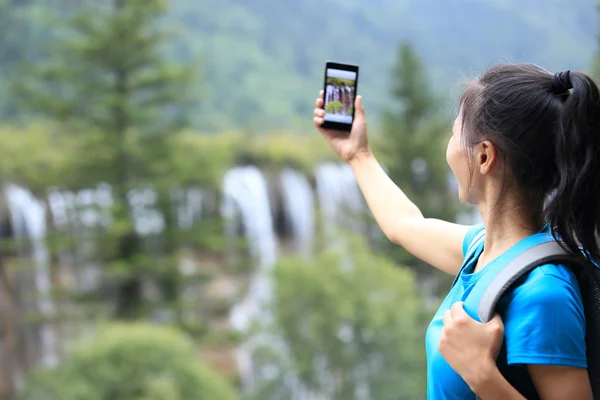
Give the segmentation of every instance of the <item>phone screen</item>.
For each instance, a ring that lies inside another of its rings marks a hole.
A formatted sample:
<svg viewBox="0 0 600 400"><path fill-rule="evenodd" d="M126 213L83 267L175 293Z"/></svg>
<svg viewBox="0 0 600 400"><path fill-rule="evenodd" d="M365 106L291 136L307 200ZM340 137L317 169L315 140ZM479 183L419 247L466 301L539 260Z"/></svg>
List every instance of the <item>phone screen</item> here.
<svg viewBox="0 0 600 400"><path fill-rule="evenodd" d="M346 124L353 124L353 110L356 91L357 72L339 69L326 68L326 82L324 92L324 108L326 112L324 119L325 121Z"/></svg>

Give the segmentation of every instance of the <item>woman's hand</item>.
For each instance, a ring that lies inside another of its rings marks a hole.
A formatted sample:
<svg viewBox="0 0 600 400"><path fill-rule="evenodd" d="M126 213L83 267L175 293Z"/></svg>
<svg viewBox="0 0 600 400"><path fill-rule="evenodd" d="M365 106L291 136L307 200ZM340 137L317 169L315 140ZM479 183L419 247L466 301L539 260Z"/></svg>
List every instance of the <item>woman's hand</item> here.
<svg viewBox="0 0 600 400"><path fill-rule="evenodd" d="M323 108L324 102L322 89L319 97L316 101L316 107L314 111L314 123L316 127L326 140L331 147L344 161L349 162L358 156L365 154L366 155L370 154L367 136L367 129L363 105L361 96L357 96L355 102L355 116L351 132L347 132L324 129L320 126L324 123L325 110Z"/></svg>
<svg viewBox="0 0 600 400"><path fill-rule="evenodd" d="M504 327L501 318L497 314L489 323L480 323L471 318L464 309L462 301L453 305L444 315L443 319L444 325L438 349L446 361L465 381L474 391L483 385L488 378L494 374L496 368L496 359L503 343Z"/></svg>

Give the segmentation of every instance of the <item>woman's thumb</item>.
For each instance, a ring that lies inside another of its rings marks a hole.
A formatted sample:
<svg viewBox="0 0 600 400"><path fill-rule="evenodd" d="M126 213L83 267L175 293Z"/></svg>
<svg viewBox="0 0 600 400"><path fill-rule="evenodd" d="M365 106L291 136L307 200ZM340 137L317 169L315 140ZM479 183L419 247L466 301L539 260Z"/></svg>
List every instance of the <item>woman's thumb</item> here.
<svg viewBox="0 0 600 400"><path fill-rule="evenodd" d="M361 118L364 119L365 115L364 109L362 101L362 96L358 95L355 100L355 119Z"/></svg>

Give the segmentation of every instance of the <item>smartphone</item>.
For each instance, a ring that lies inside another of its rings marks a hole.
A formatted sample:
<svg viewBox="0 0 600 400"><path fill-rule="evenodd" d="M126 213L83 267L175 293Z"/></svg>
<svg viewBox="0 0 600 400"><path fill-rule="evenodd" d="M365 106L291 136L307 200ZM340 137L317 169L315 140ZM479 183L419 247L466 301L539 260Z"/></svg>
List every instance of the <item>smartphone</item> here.
<svg viewBox="0 0 600 400"><path fill-rule="evenodd" d="M324 88L324 102L323 109L326 111L322 128L344 131L350 131L352 127L355 112L354 107L358 84L359 67L354 65L345 64L333 62L327 62L325 67Z"/></svg>

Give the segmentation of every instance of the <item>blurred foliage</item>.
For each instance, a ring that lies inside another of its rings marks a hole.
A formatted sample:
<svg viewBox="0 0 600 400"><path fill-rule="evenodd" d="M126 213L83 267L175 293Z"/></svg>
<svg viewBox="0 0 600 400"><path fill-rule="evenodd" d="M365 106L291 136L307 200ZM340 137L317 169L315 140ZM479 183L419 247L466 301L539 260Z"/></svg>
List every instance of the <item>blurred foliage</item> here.
<svg viewBox="0 0 600 400"><path fill-rule="evenodd" d="M93 336L74 347L65 362L56 368L35 373L30 376L25 386L25 391L19 399L26 400L191 400L228 400L237 398L233 387L224 379L199 359L199 352L185 336L173 328L139 324L110 324L100 328Z"/></svg>
<svg viewBox="0 0 600 400"><path fill-rule="evenodd" d="M270 134L260 135L255 135L245 140L245 145L243 151L242 156L255 161L260 166L264 166L273 170L278 170L285 166L291 166L307 174L312 175L315 166L321 162L335 160L340 160L331 150L320 135L314 131L311 135L304 135L297 133L280 133L274 132Z"/></svg>
<svg viewBox="0 0 600 400"><path fill-rule="evenodd" d="M419 57L408 43L398 46L397 61L391 72L390 89L394 101L390 103L384 115L384 128L374 139L374 148L386 168L391 179L397 182L410 199L414 201L426 216L452 220L456 214L456 194L450 186L451 172L447 164L445 155L448 141L451 136L452 120L440 114L441 100L436 96L428 81L427 73Z"/></svg>
<svg viewBox="0 0 600 400"><path fill-rule="evenodd" d="M361 65L361 85L367 109L378 115L388 101L386 75L394 60L394 50L399 40L410 40L420 52L431 73L432 85L439 90L459 78L481 70L493 62L508 59L537 62L552 70L587 69L592 61L593 37L596 27L591 0L571 0L568 13L564 13L564 0L546 0L540 9L538 0L494 0L457 5L443 0L424 1L412 0L408 1L378 0L370 2L331 0L307 0L300 2L279 2L271 0L171 0L166 21L179 36L164 52L180 61L202 59L202 67L197 68L205 83L192 88L200 98L201 108L192 116L197 129L213 132L237 128L259 131L287 126L297 130L310 130L310 112L318 90L322 87L323 70L326 59ZM0 88L5 87L13 71L30 60L40 58L39 43L61 25L44 26L48 13L42 6L56 14L66 13L84 2L57 0L0 0L0 52L8 61L0 79ZM8 91L0 90L0 104L16 113ZM360 27L360 33L353 30L348 27ZM542 42L553 46L539 46Z"/></svg>
<svg viewBox="0 0 600 400"><path fill-rule="evenodd" d="M301 130L310 130L312 101L323 84L323 70L327 60L353 63L361 66L359 89L364 96L366 109L376 116L384 109L388 100L387 74L394 61L394 50L400 40L410 40L419 51L431 73L432 86L441 91L463 76L470 76L494 62L510 59L537 62L551 69L586 69L590 65L596 20L591 10L591 0L569 0L568 13L564 13L565 0L547 0L541 8L539 0L506 0L472 1L458 4L442 0L419 1L374 0L369 2L354 0L306 0L302 1L242 0L223 1L219 0L174 0L171 15L178 23L186 39L176 45L172 52L183 59L197 53L203 58L203 71L206 83L201 89L205 101L196 119L199 129L213 131L241 127L258 131L288 126ZM553 46L539 46L550 42Z"/></svg>
<svg viewBox="0 0 600 400"><path fill-rule="evenodd" d="M177 136L174 142L172 158L176 177L183 184L194 184L215 189L219 187L223 176L228 168L233 165L243 146L243 135L226 133L218 135L203 135L196 132L187 131Z"/></svg>
<svg viewBox="0 0 600 400"><path fill-rule="evenodd" d="M456 192L450 184L453 177L447 164L445 155L448 141L451 135L452 120L445 117L441 110L442 101L434 92L430 84L426 70L420 58L409 44L403 43L398 46L396 62L391 72L390 92L394 101L389 104L384 114L382 131L373 138L374 151L385 167L390 177L420 209L425 217L454 221L461 206ZM411 255L402 248L385 241L381 250L389 254L401 264L419 267L421 272L432 273L430 267ZM440 277L448 278L443 274L433 271ZM444 283L443 290L447 287Z"/></svg>
<svg viewBox="0 0 600 400"><path fill-rule="evenodd" d="M53 186L66 187L74 187L73 179L77 172L73 170L73 164L80 149L80 144L75 136L65 134L57 125L49 123L32 125L26 128L8 127L0 127L0 140L3 144L0 148L0 174L4 182L11 182L24 185L37 194L45 193L46 189Z"/></svg>
<svg viewBox="0 0 600 400"><path fill-rule="evenodd" d="M258 135L247 135L242 132L231 132L214 135L188 130L172 137L165 155L169 168L150 179L155 184L159 178L170 186L179 185L183 187L198 186L218 191L225 172L237 163L252 162L269 170L277 171L285 166L292 166L305 173L312 174L319 162L340 160L318 134L306 135L298 133L270 132ZM67 190L79 190L104 181L106 177L89 169L82 170L90 153L99 153L98 149L87 141L96 135L83 131L76 135L58 125L45 123L26 126L0 126L0 139L5 143L0 149L0 179L22 184L38 194L44 194L48 188L55 187ZM134 134L128 136L126 151L134 158L144 156L140 149L142 135Z"/></svg>
<svg viewBox="0 0 600 400"><path fill-rule="evenodd" d="M357 392L368 393L367 399L421 399L425 397L425 382L426 370L422 339L425 327L426 313L412 272L406 268L399 268L386 258L372 253L362 239L340 235L338 246L332 246L311 260L291 258L280 261L274 271L274 296L270 308L275 316L275 326L267 333L282 337L287 351L260 349L257 354L264 364L277 367L278 374L250 397L258 399L292 398L293 387L285 387L291 376L296 376L310 390L332 400L357 398Z"/></svg>
<svg viewBox="0 0 600 400"><path fill-rule="evenodd" d="M329 113L340 113L342 110L342 103L338 101L332 101L328 103L326 107L326 111Z"/></svg>
<svg viewBox="0 0 600 400"><path fill-rule="evenodd" d="M15 76L15 96L24 111L33 117L58 123L64 131L76 138L77 146L68 156L72 181L52 182L56 185L86 186L91 183L104 182L111 185L113 204L111 211L112 222L102 241L101 258L116 290L115 315L121 318L135 318L143 315L142 280L151 271L157 272L155 265L145 253L140 235L134 225L134 216L129 201L131 190L148 188L149 181L156 194L156 205L165 221L159 265L177 275L176 242L172 235L176 224L171 208L170 193L174 168L172 161L174 135L186 126L191 104L188 90L194 82L194 69L192 65L174 62L165 56L165 49L173 38L162 23L168 8L165 0L106 0L81 2L77 7L56 15L58 25L54 30L57 35L37 62L21 69ZM158 280L169 285L161 288L162 292L174 293L173 285L181 280L175 278ZM51 155L39 153L42 161Z"/></svg>
<svg viewBox="0 0 600 400"><path fill-rule="evenodd" d="M346 79L334 77L327 77L326 82L326 84L330 84L336 86L343 86L341 85L349 86L353 86L355 82L355 80Z"/></svg>

